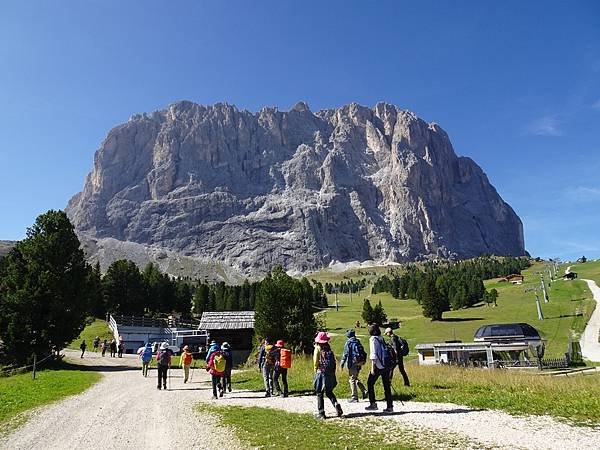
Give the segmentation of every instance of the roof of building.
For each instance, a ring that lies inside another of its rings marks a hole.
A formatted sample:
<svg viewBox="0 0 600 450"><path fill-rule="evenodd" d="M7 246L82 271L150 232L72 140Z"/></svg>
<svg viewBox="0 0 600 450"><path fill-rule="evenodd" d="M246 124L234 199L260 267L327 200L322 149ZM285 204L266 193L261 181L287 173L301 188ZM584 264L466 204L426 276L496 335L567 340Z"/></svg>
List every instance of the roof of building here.
<svg viewBox="0 0 600 450"><path fill-rule="evenodd" d="M254 329L254 311L232 311L230 312L203 312L199 326L199 329L210 330L237 329Z"/></svg>

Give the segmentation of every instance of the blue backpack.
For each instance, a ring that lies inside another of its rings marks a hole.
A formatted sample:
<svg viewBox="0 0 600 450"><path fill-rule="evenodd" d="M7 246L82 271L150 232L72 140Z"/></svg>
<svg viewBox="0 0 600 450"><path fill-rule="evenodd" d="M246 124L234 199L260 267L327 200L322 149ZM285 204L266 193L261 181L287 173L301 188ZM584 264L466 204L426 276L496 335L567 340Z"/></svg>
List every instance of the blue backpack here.
<svg viewBox="0 0 600 450"><path fill-rule="evenodd" d="M380 351L380 355L381 361L385 369L390 370L395 367L396 363L396 356L394 350L382 338L378 338Z"/></svg>
<svg viewBox="0 0 600 450"><path fill-rule="evenodd" d="M141 358L143 362L148 362L152 360L153 354L152 346L146 346L142 354L142 358Z"/></svg>

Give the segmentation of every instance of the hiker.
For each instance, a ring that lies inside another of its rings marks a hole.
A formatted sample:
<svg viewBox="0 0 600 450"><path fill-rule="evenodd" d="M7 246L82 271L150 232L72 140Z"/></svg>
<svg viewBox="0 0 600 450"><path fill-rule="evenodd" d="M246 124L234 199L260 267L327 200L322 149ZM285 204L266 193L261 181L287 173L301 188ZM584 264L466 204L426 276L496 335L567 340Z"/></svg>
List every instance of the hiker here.
<svg viewBox="0 0 600 450"><path fill-rule="evenodd" d="M218 348L211 353L207 366L206 370L210 373L212 380L213 399L217 399L223 396L224 392L224 389L221 384L221 379L225 371L226 367L226 360L224 356L221 352L220 348ZM217 397L217 390L219 392Z"/></svg>
<svg viewBox="0 0 600 450"><path fill-rule="evenodd" d="M283 395L283 397L288 397L289 390L288 392L287 372L291 365L291 351L285 348L285 342L282 340L278 340L275 345L275 360L274 377L273 382L277 395ZM283 384L283 392L279 383L280 376Z"/></svg>
<svg viewBox="0 0 600 450"><path fill-rule="evenodd" d="M259 367L262 367L262 369L265 391L265 397L269 397L274 394L273 385L273 378L276 359L276 350L270 338L265 338L265 345L261 349L259 356Z"/></svg>
<svg viewBox="0 0 600 450"><path fill-rule="evenodd" d="M381 375L387 406L384 412L388 413L393 412L393 403L391 391L391 386L389 378L389 371L392 366L390 353L384 340L381 336L381 332L378 325L369 325L368 329L370 336L370 353L369 357L371 364L370 372L367 383L368 389L368 395L370 404L364 410L377 410L378 408L375 397L375 391L374 387L377 380Z"/></svg>
<svg viewBox="0 0 600 450"><path fill-rule="evenodd" d="M260 372L262 373L262 371L264 360L264 348L266 344L266 340L262 339L260 343L256 357L257 362L259 371Z"/></svg>
<svg viewBox="0 0 600 450"><path fill-rule="evenodd" d="M115 358L117 350L117 346L115 340L113 339L111 339L111 341L109 345L110 347L110 356Z"/></svg>
<svg viewBox="0 0 600 450"><path fill-rule="evenodd" d="M99 336L96 336L93 341L93 351L96 352L97 352L100 343L100 339Z"/></svg>
<svg viewBox="0 0 600 450"><path fill-rule="evenodd" d="M106 352L107 347L108 347L107 341L108 340L104 339L101 345L102 357L104 357Z"/></svg>
<svg viewBox="0 0 600 450"><path fill-rule="evenodd" d="M213 339L211 342L205 358L206 362L208 362L213 352L214 352L220 349L220 348L217 342Z"/></svg>
<svg viewBox="0 0 600 450"><path fill-rule="evenodd" d="M167 387L167 376L171 363L171 351L168 346L167 342L163 342L160 346L159 350L156 355L157 364L158 372L158 380L157 389L161 390L161 379L162 381L162 386L166 391Z"/></svg>
<svg viewBox="0 0 600 450"><path fill-rule="evenodd" d="M359 320L357 320L355 324L356 329L357 328L361 328L361 325Z"/></svg>
<svg viewBox="0 0 600 450"><path fill-rule="evenodd" d="M315 374L313 385L314 390L317 396L317 407L318 413L314 416L318 419L325 419L324 398L324 394L328 397L335 409L338 417L342 417L343 413L341 406L334 395L333 390L337 384L335 373L336 369L336 362L335 357L329 343L330 338L326 332L320 331L315 338L315 347L313 357L313 363Z"/></svg>
<svg viewBox="0 0 600 450"><path fill-rule="evenodd" d="M226 365L225 370L222 377L222 385L223 391L228 390L226 391L231 392L231 374L233 366L233 359L231 350L229 342L224 342L221 346L221 352L224 357L226 361Z"/></svg>
<svg viewBox="0 0 600 450"><path fill-rule="evenodd" d="M356 336L354 329L348 329L346 335L348 339L345 344L340 366L343 370L345 364L348 367L349 381L351 389L351 398L348 403L354 403L358 402L358 390L359 388L363 399L367 398L367 390L363 384L359 379L359 374L362 367L367 362L367 356L363 346Z"/></svg>
<svg viewBox="0 0 600 450"><path fill-rule="evenodd" d="M148 375L149 366L153 356L153 345L149 342L141 349L140 353L140 358L142 362L142 373L144 377L147 377Z"/></svg>
<svg viewBox="0 0 600 450"><path fill-rule="evenodd" d="M184 374L184 384L187 383L189 376L190 368L193 358L192 352L190 350L188 345L184 345L180 360L180 367L183 368Z"/></svg>
<svg viewBox="0 0 600 450"><path fill-rule="evenodd" d="M404 367L403 360L404 356L408 355L408 343L404 339L399 337L395 335L392 329L388 327L385 331L385 335L387 335L390 339L390 343L396 354L396 364L398 367L399 371L403 378L404 386L410 386L409 379ZM391 368L389 375L390 383L392 382L393 374L395 366Z"/></svg>
<svg viewBox="0 0 600 450"><path fill-rule="evenodd" d="M80 358L83 358L85 351L87 347L86 341L84 339L80 345L81 353L81 354Z"/></svg>
<svg viewBox="0 0 600 450"><path fill-rule="evenodd" d="M121 358L123 354L125 346L122 340L120 340L118 346L118 357Z"/></svg>

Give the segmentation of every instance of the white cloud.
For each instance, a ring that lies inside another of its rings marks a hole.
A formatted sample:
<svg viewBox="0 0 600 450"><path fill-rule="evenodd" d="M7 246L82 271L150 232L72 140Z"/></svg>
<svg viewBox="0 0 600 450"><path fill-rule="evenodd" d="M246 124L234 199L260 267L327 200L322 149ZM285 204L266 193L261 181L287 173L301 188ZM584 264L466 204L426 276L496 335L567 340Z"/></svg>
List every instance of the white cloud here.
<svg viewBox="0 0 600 450"><path fill-rule="evenodd" d="M593 201L600 200L600 188L583 186L577 186L566 189L565 194L566 199L574 200L579 201Z"/></svg>
<svg viewBox="0 0 600 450"><path fill-rule="evenodd" d="M555 117L549 116L545 116L537 119L530 123L528 130L530 134L542 136L561 136L563 133L560 128L562 121Z"/></svg>

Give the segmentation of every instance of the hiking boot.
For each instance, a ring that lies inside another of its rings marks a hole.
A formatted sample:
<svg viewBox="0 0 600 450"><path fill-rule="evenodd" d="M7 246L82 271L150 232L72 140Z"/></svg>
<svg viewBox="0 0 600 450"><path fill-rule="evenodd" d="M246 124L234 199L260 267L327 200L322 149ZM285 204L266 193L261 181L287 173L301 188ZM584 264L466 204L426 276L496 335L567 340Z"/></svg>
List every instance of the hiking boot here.
<svg viewBox="0 0 600 450"><path fill-rule="evenodd" d="M283 396L285 398L287 398L288 397L288 393L284 393Z"/></svg>
<svg viewBox="0 0 600 450"><path fill-rule="evenodd" d="M271 396L270 392L266 392L265 395L265 397L271 397Z"/></svg>
<svg viewBox="0 0 600 450"><path fill-rule="evenodd" d="M231 387L228 387L228 392L231 393L232 391Z"/></svg>
<svg viewBox="0 0 600 450"><path fill-rule="evenodd" d="M161 390L161 386L159 384L157 387L158 390Z"/></svg>
<svg viewBox="0 0 600 450"><path fill-rule="evenodd" d="M217 396L213 395L212 398L213 400L217 400L219 398Z"/></svg>
<svg viewBox="0 0 600 450"><path fill-rule="evenodd" d="M326 418L325 414L319 413L318 413L314 415L315 419L320 420L325 420Z"/></svg>
<svg viewBox="0 0 600 450"><path fill-rule="evenodd" d="M378 410L378 407L376 403L371 403L369 406L365 407L365 410L370 411Z"/></svg>
<svg viewBox="0 0 600 450"><path fill-rule="evenodd" d="M165 383L163 386L164 391L165 390L167 389L167 385Z"/></svg>
<svg viewBox="0 0 600 450"><path fill-rule="evenodd" d="M383 410L384 413L393 413L394 411L393 407L388 407Z"/></svg>
<svg viewBox="0 0 600 450"><path fill-rule="evenodd" d="M348 400L348 403L358 403L358 399L356 398L352 398Z"/></svg>
<svg viewBox="0 0 600 450"><path fill-rule="evenodd" d="M223 397L224 393L224 390L220 390L219 393L219 397Z"/></svg>
<svg viewBox="0 0 600 450"><path fill-rule="evenodd" d="M338 417L342 417L343 413L343 411L341 405L338 403L337 402L335 406L336 412Z"/></svg>

